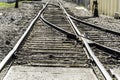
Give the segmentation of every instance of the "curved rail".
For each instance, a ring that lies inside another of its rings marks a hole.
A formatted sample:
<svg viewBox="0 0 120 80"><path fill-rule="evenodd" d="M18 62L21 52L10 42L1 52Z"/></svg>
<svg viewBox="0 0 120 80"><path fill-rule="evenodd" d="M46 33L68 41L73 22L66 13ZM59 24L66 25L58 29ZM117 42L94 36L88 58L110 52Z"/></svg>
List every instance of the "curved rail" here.
<svg viewBox="0 0 120 80"><path fill-rule="evenodd" d="M113 49L109 47L105 46L95 42L95 43L92 44L92 45L96 45L94 46L98 47L107 52L108 52L110 53L106 55L109 55L114 58L116 59L120 59L120 51L119 51L115 49ZM90 45L91 45L91 44L90 44Z"/></svg>
<svg viewBox="0 0 120 80"><path fill-rule="evenodd" d="M32 27L38 18L39 18L40 14L41 14L48 4L49 0L47 2L39 12L37 15L30 24L27 29L21 37L13 48L8 54L2 61L0 64L0 73L4 67L9 60L14 54L16 52L20 45L26 37L30 31Z"/></svg>
<svg viewBox="0 0 120 80"><path fill-rule="evenodd" d="M44 22L50 26L51 26L57 30L67 35L68 38L74 39L78 41L78 40L77 36L67 31L66 31L63 29L57 26L46 20L43 16L43 14L41 14L41 18L43 21Z"/></svg>
<svg viewBox="0 0 120 80"><path fill-rule="evenodd" d="M118 35L120 35L120 32L118 32L110 30L103 28L100 27L95 25L81 20L74 17L70 15L69 14L70 18L72 18L74 20L84 24L98 29L106 32L112 33Z"/></svg>
<svg viewBox="0 0 120 80"><path fill-rule="evenodd" d="M82 35L79 31L76 26L71 19L70 16L64 8L59 0L58 0L59 4L67 16L69 20L72 25L74 30L76 31L76 35L82 39L83 43L88 51L90 55L95 62L98 67L102 73L106 80L112 80L112 78L108 72L106 70L102 64L94 54L94 53L91 49L87 41L88 40L84 38L79 35Z"/></svg>

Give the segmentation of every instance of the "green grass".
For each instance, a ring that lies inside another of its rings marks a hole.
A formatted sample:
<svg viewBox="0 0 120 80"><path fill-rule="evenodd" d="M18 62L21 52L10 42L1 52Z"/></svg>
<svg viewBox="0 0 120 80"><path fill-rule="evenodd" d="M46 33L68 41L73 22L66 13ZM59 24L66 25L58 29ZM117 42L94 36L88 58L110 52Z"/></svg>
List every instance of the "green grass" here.
<svg viewBox="0 0 120 80"><path fill-rule="evenodd" d="M0 8L5 8L14 7L15 3L12 3L0 2Z"/></svg>

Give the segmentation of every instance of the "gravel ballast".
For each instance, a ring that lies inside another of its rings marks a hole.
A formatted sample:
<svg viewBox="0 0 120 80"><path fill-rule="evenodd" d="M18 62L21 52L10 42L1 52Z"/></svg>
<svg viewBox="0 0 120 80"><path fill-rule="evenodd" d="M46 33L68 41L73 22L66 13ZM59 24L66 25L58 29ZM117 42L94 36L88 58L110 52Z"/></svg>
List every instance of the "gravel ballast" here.
<svg viewBox="0 0 120 80"><path fill-rule="evenodd" d="M37 6L39 11L39 7L41 5L38 5L38 2L30 4L32 3L30 2L26 2L22 3L19 7L20 8L10 8L0 9L0 61L4 58L13 47L21 36L25 31L29 24L35 16L36 15L38 11L36 11L35 6Z"/></svg>

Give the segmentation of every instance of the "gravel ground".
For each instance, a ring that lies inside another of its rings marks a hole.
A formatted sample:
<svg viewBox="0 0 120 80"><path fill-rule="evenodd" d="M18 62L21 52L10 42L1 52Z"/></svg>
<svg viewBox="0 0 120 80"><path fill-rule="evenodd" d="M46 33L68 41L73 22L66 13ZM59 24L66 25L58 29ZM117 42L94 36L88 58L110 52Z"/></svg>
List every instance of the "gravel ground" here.
<svg viewBox="0 0 120 80"><path fill-rule="evenodd" d="M73 2L68 2L70 1L67 2L64 0L63 3L65 7L69 8L71 12L73 12L75 16L82 17L90 17L91 15L91 18L84 19L85 21L99 26L103 28L104 28L115 31L119 32L120 30L120 19L115 19L112 17L107 16L103 15L101 15L97 18L93 18L91 13L92 12L82 8L80 10L80 6L76 4Z"/></svg>
<svg viewBox="0 0 120 80"><path fill-rule="evenodd" d="M18 9L13 8L1 9L0 10L0 61L2 60L3 56L4 56L11 50L22 34L23 34L27 27L29 23L33 19L33 15L35 15L34 12L35 14L34 6L36 6L39 4L22 3Z"/></svg>

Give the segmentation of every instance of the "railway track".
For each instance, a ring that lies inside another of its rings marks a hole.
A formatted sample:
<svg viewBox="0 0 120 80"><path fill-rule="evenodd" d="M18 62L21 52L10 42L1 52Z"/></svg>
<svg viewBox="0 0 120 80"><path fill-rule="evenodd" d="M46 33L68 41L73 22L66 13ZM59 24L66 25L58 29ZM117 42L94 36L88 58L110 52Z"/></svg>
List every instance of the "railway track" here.
<svg viewBox="0 0 120 80"><path fill-rule="evenodd" d="M40 21L39 21L35 24L34 28L35 27L32 31L30 35L25 43L22 48L18 51L17 56L18 57L16 61L14 62L17 64L30 65L35 66L33 65L42 66L56 66L60 67L65 66L81 66L85 67L85 65L87 61L87 56L86 56L84 51L81 45L75 47L74 42L73 40L67 39L67 36L59 32L52 28L45 25Z"/></svg>
<svg viewBox="0 0 120 80"><path fill-rule="evenodd" d="M83 38L83 40L85 40L84 38L86 38L87 41L87 38L89 42L89 38L90 39L90 43L88 42L89 44L92 49L93 52L104 66L109 73L109 69L110 70L116 67L117 68L119 68L119 64L120 60L119 59L120 55L118 54L120 54L119 50L119 46L115 44L119 44L119 38L120 33L113 31L111 31L111 30L98 27L99 26L92 25L83 21L77 19L69 15L71 19L75 20L74 23L76 23L78 29L76 29L76 31L79 30L78 33L80 34L77 34ZM91 41L92 39L93 43Z"/></svg>
<svg viewBox="0 0 120 80"><path fill-rule="evenodd" d="M118 32L112 31L108 29L102 28L91 24L78 19L70 15L70 16L73 20L75 24L76 24L78 29L81 33L83 38L84 38L88 39L88 43L89 43L91 48L95 55L100 61L109 73L110 75L111 73L111 71L110 70L115 68L118 69L119 69L120 65L119 66L120 62L120 55L119 46L118 46L120 42L119 40L120 36L120 33ZM116 78L119 79L119 78L120 77Z"/></svg>
<svg viewBox="0 0 120 80"><path fill-rule="evenodd" d="M91 34L86 34L88 35L86 36L82 35L85 34L90 31L87 31L89 27L80 27L78 26L84 26L75 22L75 23L74 23L62 5L60 1L56 2L58 1L51 0L47 2L39 12L35 19L33 20L26 31L20 39L13 49L3 60L0 65L0 69L2 72L2 70L8 61L10 61L10 60L12 56L12 63L10 66L22 65L23 66L30 66L49 67L68 67L87 68L92 68L99 80L104 78L106 80L112 80L112 78L108 72L109 69L117 64L119 64L120 62L120 61L115 59L116 58L109 58L109 55L104 54L106 53L109 54L109 52L103 50L95 45L90 45L86 38L86 37L94 41L95 41L91 36L87 36L89 35ZM99 71L99 73L96 73L95 70L96 71L94 67L97 67ZM103 38L104 40L104 37L101 37L101 42ZM95 29L89 29L92 31ZM76 23L77 24L77 28L75 24ZM106 61L101 61L104 59ZM101 43L96 41L98 43L103 44ZM109 63L109 64L107 63L108 61ZM115 63L115 64L112 63L116 62ZM103 63L104 65L104 66L102 65ZM102 78L101 76L102 74Z"/></svg>
<svg viewBox="0 0 120 80"><path fill-rule="evenodd" d="M119 35L108 32L95 28L82 24L79 23L79 25L77 22L79 30L83 33L81 34L84 34L88 39L92 39L91 40L96 42L97 43L104 45L113 49L115 49L119 51L120 51L120 45L119 47L120 41L120 36Z"/></svg>
<svg viewBox="0 0 120 80"><path fill-rule="evenodd" d="M24 36L24 38L22 38L24 41L21 40L17 46L16 50L18 51L16 53L14 50L15 54L13 52L12 54L14 54L16 58L13 62L12 65L25 65L30 66L53 67L83 67L85 68L90 67L87 62L88 60L85 50L83 48L82 44L76 45L76 44L75 40L68 38L67 31L66 34L64 34L61 32L45 24L41 19L39 15L41 14L44 9L44 7L47 7L46 10L50 8L50 7L48 4L47 6L48 2L39 13L38 17L32 21L35 21L35 23L33 22L30 24L29 29ZM71 32L72 32L72 29L70 27L70 23L69 26L65 26L65 21L61 22L60 23L61 19L59 16L58 19L60 18L59 23L59 24L64 26L62 26L61 27ZM64 17L65 20L65 14L61 14L57 12L61 12L63 10L59 10L57 11L53 11L59 14L57 15L59 15ZM46 12L44 15L46 19L46 17L51 18L47 16L45 16ZM11 57L13 55L10 55L10 56ZM55 9L54 6L53 9ZM56 18L54 17L53 17L54 19ZM67 18L66 21L67 23ZM68 33L70 36L69 32ZM19 46L19 49L17 49L18 48ZM52 22L54 22L53 20ZM34 23L34 27L33 25ZM27 36L29 37L26 37Z"/></svg>
<svg viewBox="0 0 120 80"><path fill-rule="evenodd" d="M18 53L16 53L17 59L14 63L17 65L19 64L36 66L52 66L57 67L55 66L61 67L68 66L77 67L81 66L85 67L87 64L87 57L83 48L82 45L79 45L75 46L75 41L71 39L68 38L67 35L64 34L58 31L53 28L46 25L41 21L40 17L39 17L34 26L32 31L31 31L29 36L26 40L25 42L18 51ZM58 23L55 20L58 20L59 25L64 25L62 26L61 26L64 30L66 27L66 30L71 31L70 24L68 24L69 26L64 26L66 25L64 20L63 23L61 19L59 16L63 16L65 21L65 18L65 14L61 13L63 11L58 9L60 8L55 8L57 7L47 5L43 13L44 13L43 15L48 21L50 20L54 20L54 21L49 21L53 23ZM54 15L55 14L57 14L57 16L52 16ZM50 16L45 16L48 15L48 12ZM67 18L66 21L67 23ZM51 16L50 14L52 14Z"/></svg>

